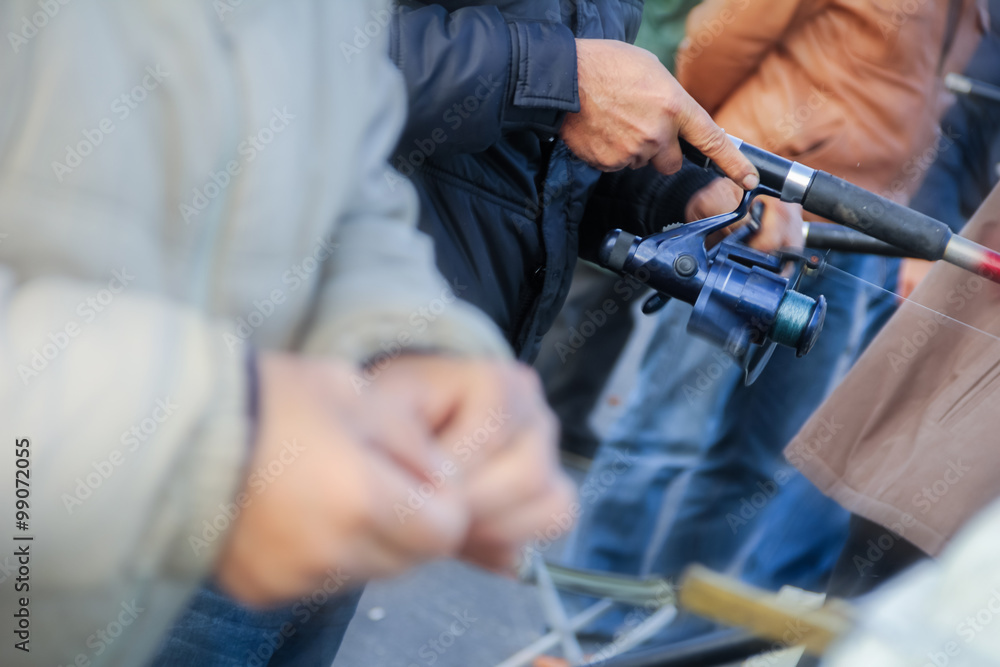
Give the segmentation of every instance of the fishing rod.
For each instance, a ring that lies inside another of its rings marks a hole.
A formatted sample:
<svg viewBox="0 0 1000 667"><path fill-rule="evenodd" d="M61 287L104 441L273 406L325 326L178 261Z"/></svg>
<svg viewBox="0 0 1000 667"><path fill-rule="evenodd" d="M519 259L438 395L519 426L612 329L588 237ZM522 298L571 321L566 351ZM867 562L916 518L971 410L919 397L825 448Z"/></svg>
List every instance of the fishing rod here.
<svg viewBox="0 0 1000 667"><path fill-rule="evenodd" d="M815 299L795 290L804 274L820 269L824 261L818 253L783 250L770 255L742 244L748 232L742 229L710 249L705 246L709 236L755 214L754 200L762 194L801 205L804 210L847 227L813 222L805 229L807 247L945 261L1000 284L1000 254L954 233L943 223L820 170L816 170L730 137L760 173L760 186L745 193L736 211L693 222L669 224L660 233L640 237L619 229L607 234L598 253L599 262L613 271L634 277L657 291L642 307L647 315L663 307L671 297L695 306L688 322L688 331L723 348L742 364L748 386L759 376L778 344L794 349L799 357L808 353L818 338L825 318L826 300L822 295ZM685 157L702 168L719 170L713 162L685 141L680 141ZM790 261L795 266L791 276L782 275Z"/></svg>
<svg viewBox="0 0 1000 667"><path fill-rule="evenodd" d="M1000 87L995 86L990 84L955 73L949 73L945 79L945 85L952 92L982 99L997 103L1000 103Z"/></svg>
<svg viewBox="0 0 1000 667"><path fill-rule="evenodd" d="M1000 284L1000 253L953 233L946 224L832 175L784 158L730 136L731 140L758 170L762 187L777 193L782 201L801 204L804 210L859 231L903 250L910 256L931 261L942 260ZM687 158L703 168L716 169L714 163L686 141L681 140L681 148Z"/></svg>

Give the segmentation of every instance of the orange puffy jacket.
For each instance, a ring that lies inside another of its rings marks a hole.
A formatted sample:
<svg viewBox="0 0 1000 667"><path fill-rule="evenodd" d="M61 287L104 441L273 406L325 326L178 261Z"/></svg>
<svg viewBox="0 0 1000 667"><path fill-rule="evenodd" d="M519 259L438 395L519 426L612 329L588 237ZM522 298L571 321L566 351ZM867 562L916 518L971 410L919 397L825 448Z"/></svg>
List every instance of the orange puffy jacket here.
<svg viewBox="0 0 1000 667"><path fill-rule="evenodd" d="M832 173L905 204L916 189L935 155L950 144L943 134L937 142L940 118L951 100L943 85L943 74L962 70L979 41L987 20L983 7L974 0L708 0L689 14L686 37L678 54L678 80L727 132L784 156Z"/></svg>

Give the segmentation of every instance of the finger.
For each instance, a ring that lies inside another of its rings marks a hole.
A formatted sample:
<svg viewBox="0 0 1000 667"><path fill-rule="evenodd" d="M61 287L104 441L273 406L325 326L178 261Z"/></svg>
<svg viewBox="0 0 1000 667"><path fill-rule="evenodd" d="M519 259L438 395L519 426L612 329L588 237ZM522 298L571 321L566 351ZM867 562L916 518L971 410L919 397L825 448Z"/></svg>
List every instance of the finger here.
<svg viewBox="0 0 1000 667"><path fill-rule="evenodd" d="M759 185L760 179L757 170L729 139L725 133L711 118L707 112L685 93L687 99L679 118L679 134L710 159L732 180L747 190L753 189Z"/></svg>
<svg viewBox="0 0 1000 667"><path fill-rule="evenodd" d="M387 545L415 562L452 555L463 542L470 520L463 494L458 491L454 480L446 476L438 477L434 482L411 475L385 456L380 460L373 461L370 474L370 501L373 505L369 526L362 526L362 532L377 536L381 544Z"/></svg>
<svg viewBox="0 0 1000 667"><path fill-rule="evenodd" d="M359 536L343 551L337 554L331 561L342 567L343 571L351 573L363 573L365 579L390 577L403 572L412 567L428 560L430 557L401 548L377 533Z"/></svg>
<svg viewBox="0 0 1000 667"><path fill-rule="evenodd" d="M487 466L468 478L467 496L470 509L476 520L489 519L546 492L548 488L560 475L554 445L558 427L554 419L544 416L526 432L518 437L513 445L494 456Z"/></svg>
<svg viewBox="0 0 1000 667"><path fill-rule="evenodd" d="M648 141L642 144L637 154L632 156L628 166L633 169L643 168L654 160L662 146L656 142Z"/></svg>
<svg viewBox="0 0 1000 667"><path fill-rule="evenodd" d="M570 511L572 503L576 496L575 486L563 473L552 480L544 492L500 515L495 516L489 521L478 521L473 523L468 534L468 542L480 540L486 543L506 543L514 547L521 546L535 535L543 535L549 540L554 540L572 528L575 518Z"/></svg>
<svg viewBox="0 0 1000 667"><path fill-rule="evenodd" d="M661 173L668 175L675 173L683 166L683 155L681 151L680 146L674 137L672 137L666 144L661 146L659 151L652 157L651 164Z"/></svg>
<svg viewBox="0 0 1000 667"><path fill-rule="evenodd" d="M760 200L764 206L759 232L751 240L749 244L753 248L766 252L772 252L785 247L802 247L802 242L796 240L802 238L802 222L798 207L772 198L764 198Z"/></svg>
<svg viewBox="0 0 1000 667"><path fill-rule="evenodd" d="M500 545L477 542L468 545L460 554L460 558L465 561L496 573L506 575L512 575L516 574L519 557L519 549Z"/></svg>
<svg viewBox="0 0 1000 667"><path fill-rule="evenodd" d="M545 490L531 499L487 521L476 521L471 525L463 555L469 546L484 545L488 547L518 549L538 534L550 541L557 539L572 528L575 518L570 510L576 495L575 488L569 478L561 473L553 479Z"/></svg>
<svg viewBox="0 0 1000 667"><path fill-rule="evenodd" d="M719 178L701 190L694 209L698 214L699 219L730 212L736 209L741 201L744 191L729 179Z"/></svg>
<svg viewBox="0 0 1000 667"><path fill-rule="evenodd" d="M215 579L218 584L227 594L244 604L254 607L262 607L286 602L309 590L315 581L315 577L305 574L295 567L279 567L271 568L265 573L256 572L244 566L246 559L237 560L228 558L224 551L215 571Z"/></svg>
<svg viewBox="0 0 1000 667"><path fill-rule="evenodd" d="M509 446L517 435L542 414L552 414L545 401L537 375L534 371L523 365L492 364L481 368L476 377L477 386L468 386L469 391L461 396L449 422L439 431L438 437L462 468L471 472L484 465L499 451Z"/></svg>
<svg viewBox="0 0 1000 667"><path fill-rule="evenodd" d="M377 392L369 395L356 409L355 415L362 424L360 428L362 439L380 448L414 476L423 479L430 479L431 472L442 464L442 458L436 441L414 403L387 392Z"/></svg>

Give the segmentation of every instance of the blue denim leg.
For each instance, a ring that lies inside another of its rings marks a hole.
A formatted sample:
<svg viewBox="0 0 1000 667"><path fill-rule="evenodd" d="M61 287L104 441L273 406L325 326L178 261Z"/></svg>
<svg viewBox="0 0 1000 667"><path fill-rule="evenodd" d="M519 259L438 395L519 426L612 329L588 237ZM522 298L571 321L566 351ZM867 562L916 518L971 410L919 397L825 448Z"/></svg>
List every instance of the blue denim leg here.
<svg viewBox="0 0 1000 667"><path fill-rule="evenodd" d="M782 489L777 502L771 502L761 510L757 528L744 544L730 569L738 573L742 580L773 591L783 585L791 585L812 590L823 590L825 586L824 575L832 569L847 531L848 513L825 496L792 467L787 466L788 480ZM879 287L870 287L858 282L854 287L861 290L864 315L858 318L859 328L850 335L850 343L845 350L846 360L852 365L897 308L897 300L894 294L882 290L895 290L900 259L869 258L849 268ZM827 526L828 530L816 531L816 525Z"/></svg>
<svg viewBox="0 0 1000 667"><path fill-rule="evenodd" d="M568 540L564 560L571 567L642 576L648 572L650 536L662 532L662 519L670 515L668 488L680 488L684 471L690 469L720 422L721 409L739 372L735 363L718 348L685 333L691 306L674 300L660 312L652 341L647 349L636 385L626 402L626 409L600 448L579 491L583 513ZM628 610L620 609L601 617L589 631L610 637L625 621ZM676 353L679 348L686 350L681 356Z"/></svg>
<svg viewBox="0 0 1000 667"><path fill-rule="evenodd" d="M816 591L824 589L828 573L833 569L843 545L848 529L849 513L824 495L806 478L789 466L785 471L789 476L780 491L780 495L763 508L759 521L758 530L753 531L743 544L730 570L738 574L741 580L764 589L776 590L785 585Z"/></svg>
<svg viewBox="0 0 1000 667"><path fill-rule="evenodd" d="M627 400L623 417L611 429L608 440L602 444L580 489L580 500L583 513L567 544L565 562L573 567L635 575L642 574L649 538L656 530L667 488L679 474L690 467L719 422L720 407L726 401L728 382L718 380L720 376L736 373L735 364L717 348L699 339L692 339L684 331L691 307L680 302L671 302L660 312L656 330L645 356L635 388ZM682 345L685 351L683 355L676 353Z"/></svg>
<svg viewBox="0 0 1000 667"><path fill-rule="evenodd" d="M358 603L361 591L330 597L322 596L273 610L254 610L241 605L210 583L198 591L167 636L151 666L158 667L282 667L294 665L304 667L327 667L331 665Z"/></svg>
<svg viewBox="0 0 1000 667"><path fill-rule="evenodd" d="M779 348L758 381L752 387L736 386L721 415L722 424L714 441L705 449L692 474L673 521L661 543L652 547L656 551L654 571L669 576L677 575L688 563L698 562L719 571L729 568L742 543L756 530L770 526L759 519L765 506L785 502L779 492L789 478L777 472L786 469L781 451L818 406L848 365L845 356L853 357L861 339L867 305L867 291L860 282L830 279L827 273L803 281L800 290L811 295L825 294L829 304L824 330L812 352L799 359L791 349ZM788 536L784 544L788 550L808 549L795 543L800 540L810 542L830 530L843 531L843 519L829 500L830 512L815 516L813 531ZM857 275L868 275L875 264L868 256L830 254L833 264ZM801 577L822 575L815 566L803 561Z"/></svg>

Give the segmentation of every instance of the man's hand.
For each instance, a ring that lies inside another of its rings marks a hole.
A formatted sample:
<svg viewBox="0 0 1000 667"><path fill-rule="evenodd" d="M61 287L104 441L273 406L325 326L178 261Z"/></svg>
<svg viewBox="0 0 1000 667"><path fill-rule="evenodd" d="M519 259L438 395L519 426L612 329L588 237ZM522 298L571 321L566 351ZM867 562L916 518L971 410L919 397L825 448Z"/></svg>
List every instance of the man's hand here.
<svg viewBox="0 0 1000 667"><path fill-rule="evenodd" d="M699 190L689 199L685 209L685 222L691 222L733 211L739 206L744 191L728 179L718 178Z"/></svg>
<svg viewBox="0 0 1000 667"><path fill-rule="evenodd" d="M897 291L898 295L904 299L908 299L912 293L923 280L934 266L934 262L913 258L904 258L900 264Z"/></svg>
<svg viewBox="0 0 1000 667"><path fill-rule="evenodd" d="M425 560L454 555L465 541L470 523L465 498L450 481L438 488L416 513L401 518L396 507L406 507L408 492L430 482L422 472L436 468L441 460L429 430L412 404L398 403L373 389L357 397L350 381L356 370L345 364L279 355L263 355L260 359L261 411L257 438L243 494L249 499L236 521L216 568L221 586L244 603L263 605L286 601L312 591L333 570L359 583L369 578L394 574Z"/></svg>
<svg viewBox="0 0 1000 667"><path fill-rule="evenodd" d="M385 394L418 398L420 416L429 424L441 447L442 463L438 469L426 471L434 479L448 478L460 481L472 522L459 556L490 569L505 571L513 566L520 548L539 531L568 529L568 508L575 495L572 483L560 469L557 458L558 424L546 403L536 374L527 367L508 363L453 360L429 356L405 356L393 361L375 382Z"/></svg>
<svg viewBox="0 0 1000 667"><path fill-rule="evenodd" d="M759 184L759 175L752 165L727 138L725 134L651 53L620 41L580 39L576 41L578 56L578 83L581 111L567 115L561 130L561 137L575 154L590 165L605 171L616 171L626 167L637 168L650 163L663 174L675 173L682 166L682 155L677 139L681 135L715 162L734 182L749 190Z"/></svg>
<svg viewBox="0 0 1000 667"><path fill-rule="evenodd" d="M772 197L760 197L755 201L761 201L763 205L760 228L749 240L748 245L764 252L773 252L780 249L789 248L801 249L804 244L802 209L800 205L783 202Z"/></svg>

